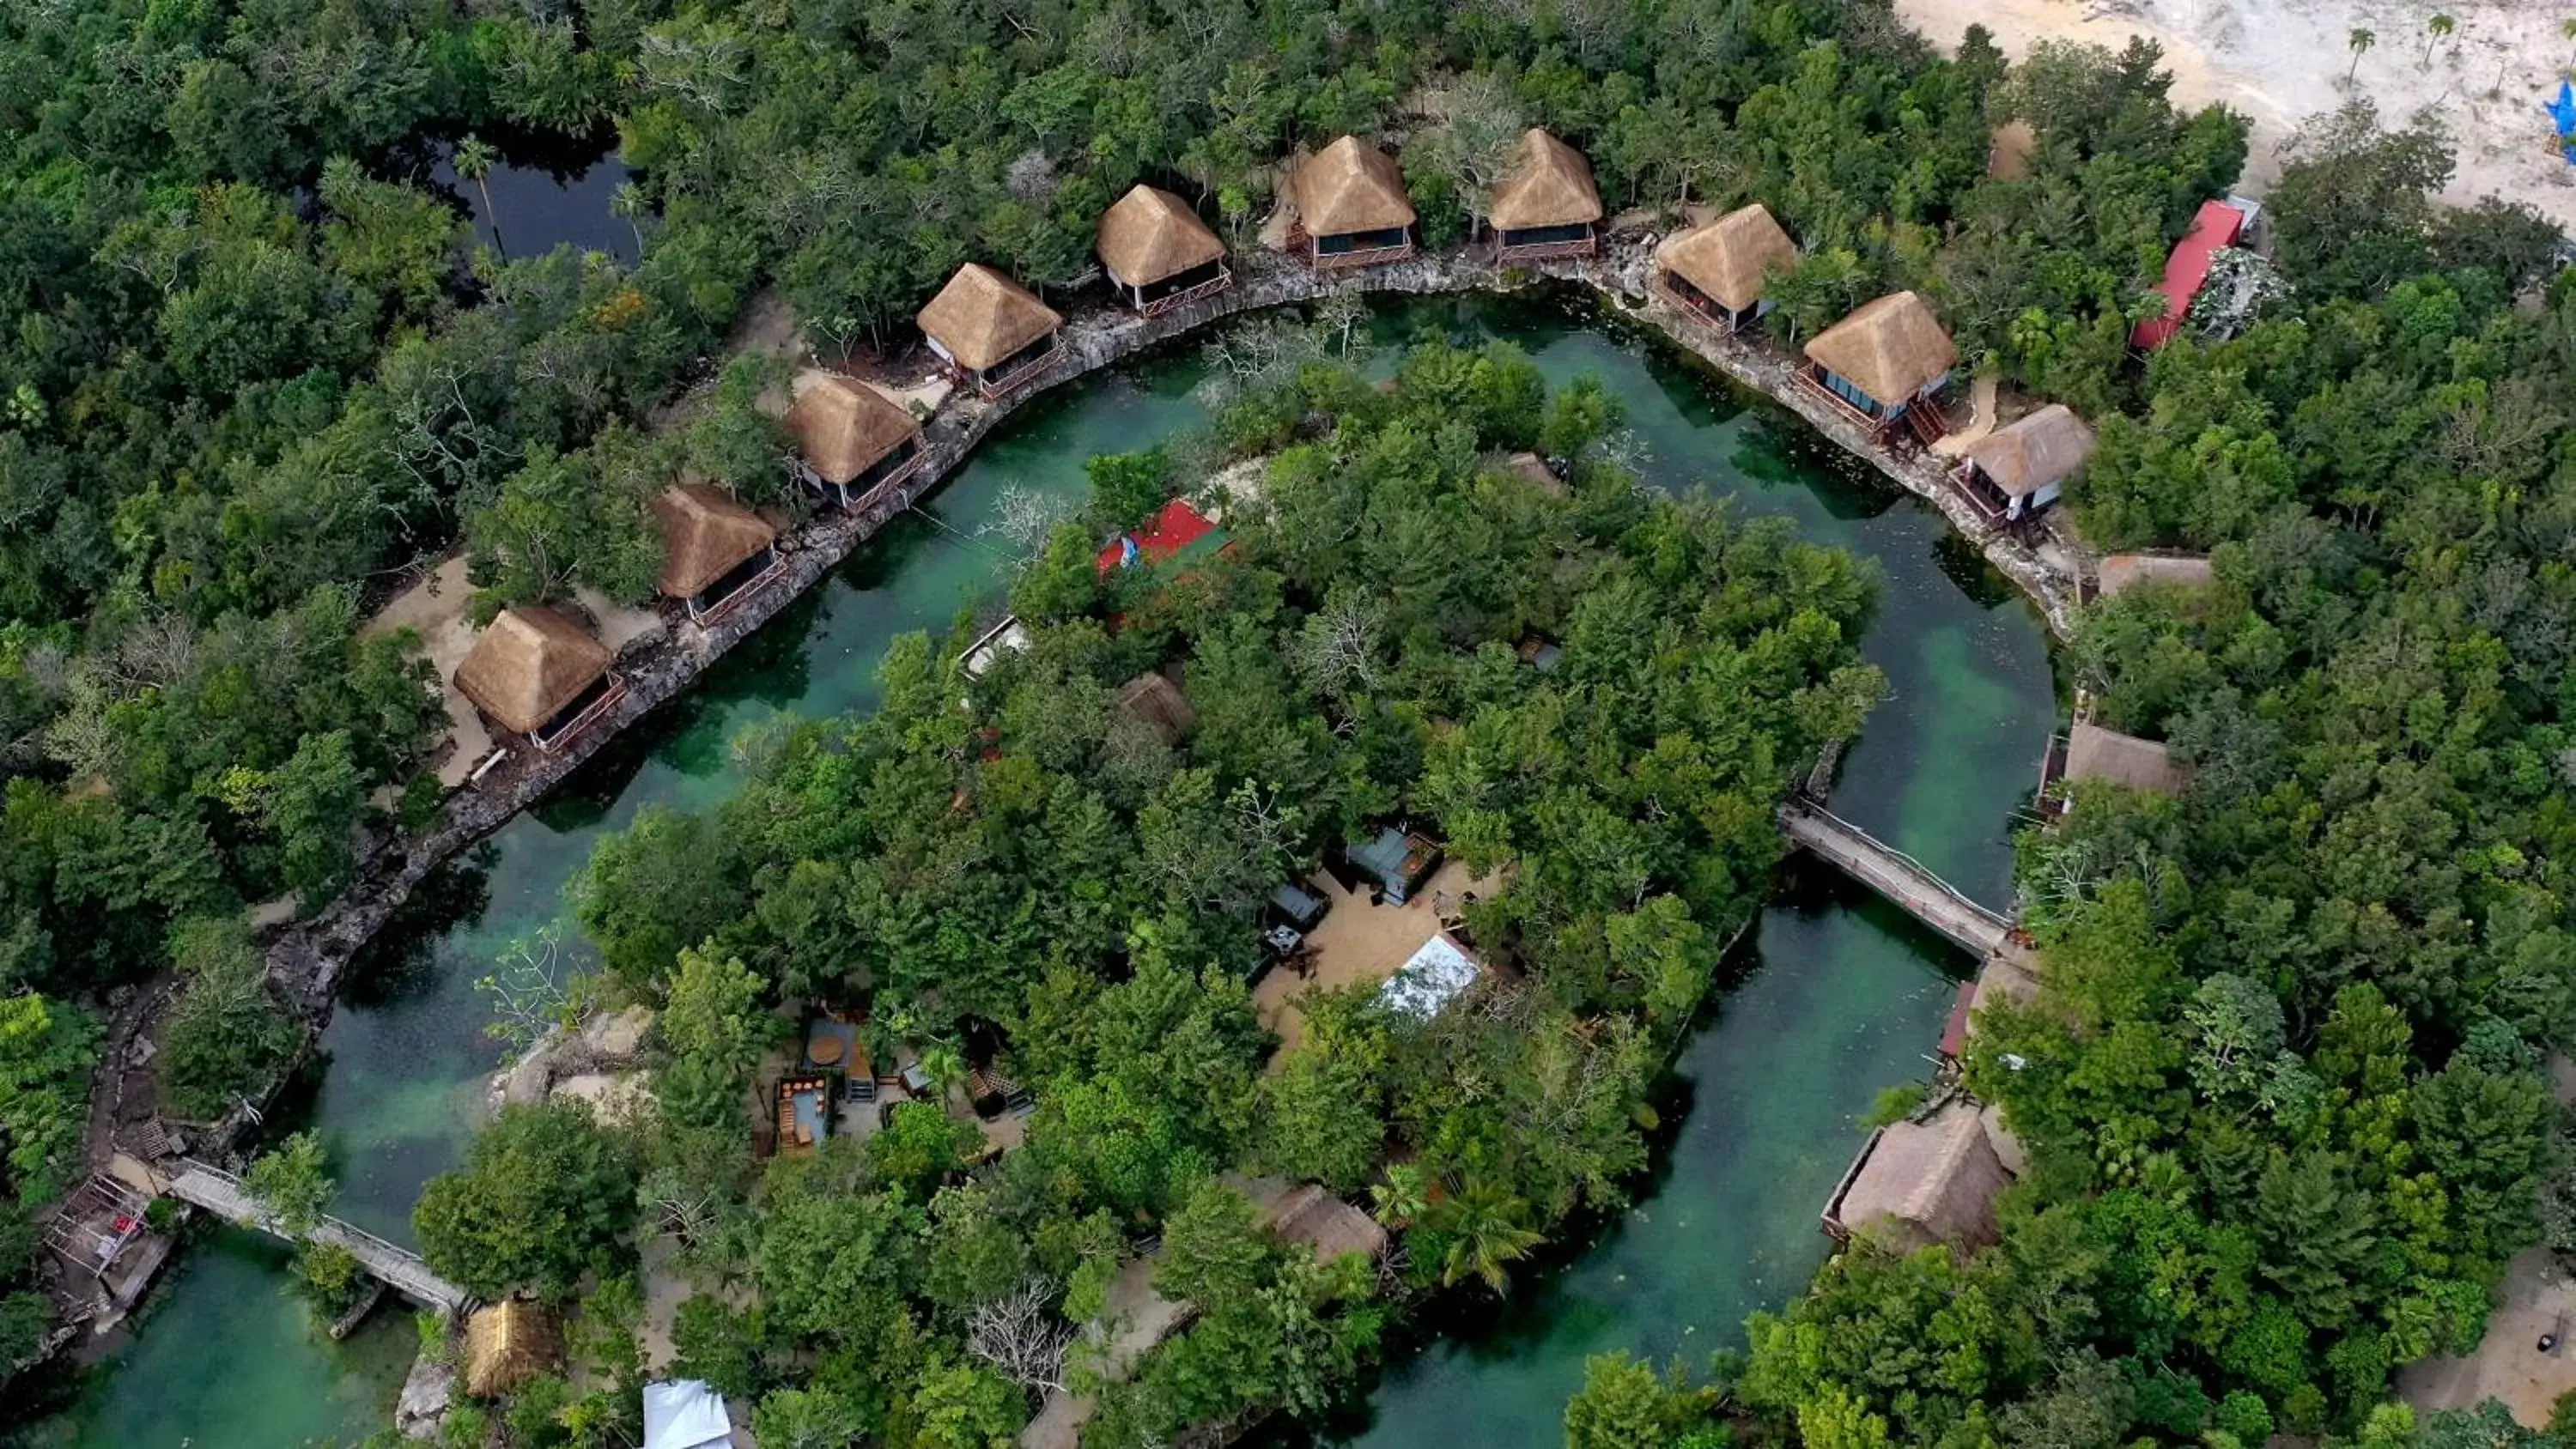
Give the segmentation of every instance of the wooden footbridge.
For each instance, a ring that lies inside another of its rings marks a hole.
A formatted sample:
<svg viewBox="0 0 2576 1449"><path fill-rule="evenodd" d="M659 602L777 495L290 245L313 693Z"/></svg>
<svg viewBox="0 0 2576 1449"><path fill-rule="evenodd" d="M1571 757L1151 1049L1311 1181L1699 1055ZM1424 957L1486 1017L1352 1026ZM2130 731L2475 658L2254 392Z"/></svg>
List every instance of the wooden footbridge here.
<svg viewBox="0 0 2576 1449"><path fill-rule="evenodd" d="M435 1274L418 1255L333 1217L320 1218L311 1235L313 1241L331 1243L349 1250L365 1272L422 1306L453 1315L469 1301L466 1292ZM166 1191L173 1196L246 1227L285 1238L265 1206L244 1188L236 1174L183 1157L168 1165L175 1170L166 1177Z"/></svg>
<svg viewBox="0 0 2576 1449"><path fill-rule="evenodd" d="M1789 839L1903 909L1983 961L2007 949L2014 925L2011 918L1969 898L1922 864L1805 797L1795 795L1780 811L1780 823Z"/></svg>

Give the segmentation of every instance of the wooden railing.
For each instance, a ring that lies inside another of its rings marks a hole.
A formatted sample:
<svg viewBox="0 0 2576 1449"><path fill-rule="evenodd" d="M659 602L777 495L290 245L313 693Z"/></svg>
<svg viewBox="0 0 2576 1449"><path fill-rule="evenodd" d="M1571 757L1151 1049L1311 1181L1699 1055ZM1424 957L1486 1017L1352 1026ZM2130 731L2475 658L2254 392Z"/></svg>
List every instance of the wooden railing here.
<svg viewBox="0 0 2576 1449"><path fill-rule="evenodd" d="M1066 352L1063 336L1059 329L1049 350L1031 358L997 379L978 375L975 381L976 391L988 401L997 400L1052 366Z"/></svg>
<svg viewBox="0 0 2576 1449"><path fill-rule="evenodd" d="M1530 261L1592 256L1598 251L1598 238L1588 236L1584 238L1549 242L1499 245L1496 259L1501 262Z"/></svg>
<svg viewBox="0 0 2576 1449"><path fill-rule="evenodd" d="M1148 319L1159 317L1219 293L1231 286L1233 279L1230 270L1220 266L1217 276L1191 287L1145 303L1137 308L1139 315Z"/></svg>
<svg viewBox="0 0 2576 1449"><path fill-rule="evenodd" d="M1385 246L1329 253L1310 248L1311 265L1317 270L1333 270L1374 265L1404 259L1414 254L1414 243L1409 239Z"/></svg>

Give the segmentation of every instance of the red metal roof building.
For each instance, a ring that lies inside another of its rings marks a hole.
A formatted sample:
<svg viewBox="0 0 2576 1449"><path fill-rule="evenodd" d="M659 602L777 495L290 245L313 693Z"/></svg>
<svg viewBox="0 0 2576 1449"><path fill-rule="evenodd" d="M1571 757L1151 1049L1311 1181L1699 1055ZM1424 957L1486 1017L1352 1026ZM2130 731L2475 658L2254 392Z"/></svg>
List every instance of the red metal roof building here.
<svg viewBox="0 0 2576 1449"><path fill-rule="evenodd" d="M1191 507L1185 500L1172 498L1146 527L1134 534L1123 534L1103 548L1096 558L1097 571L1104 577L1116 570L1135 563L1159 563L1182 555L1212 538L1217 545L1225 542L1215 523Z"/></svg>
<svg viewBox="0 0 2576 1449"><path fill-rule="evenodd" d="M2157 289L2168 301L2165 315L2136 323L2131 336L2132 347L2151 351L2166 344L2179 332L2189 308L2205 282L2216 250L2237 244L2248 219L2240 208L2220 199L2202 203L2188 232L2176 245L2167 262L2162 283Z"/></svg>

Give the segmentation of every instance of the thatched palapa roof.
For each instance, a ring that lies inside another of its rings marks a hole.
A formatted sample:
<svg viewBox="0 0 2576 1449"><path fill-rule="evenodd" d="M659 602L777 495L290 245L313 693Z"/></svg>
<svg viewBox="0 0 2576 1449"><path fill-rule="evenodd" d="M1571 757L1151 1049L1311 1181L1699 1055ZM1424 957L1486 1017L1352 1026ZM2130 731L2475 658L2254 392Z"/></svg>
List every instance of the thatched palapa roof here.
<svg viewBox="0 0 2576 1449"><path fill-rule="evenodd" d="M1725 214L1708 224L1670 237L1658 249L1658 263L1719 303L1736 312L1754 307L1761 295L1768 267L1793 264L1798 256L1796 245L1762 204L1754 203Z"/></svg>
<svg viewBox="0 0 2576 1449"><path fill-rule="evenodd" d="M1294 173L1294 191L1299 219L1308 234L1317 237L1388 230L1412 225L1417 218L1396 162L1380 150L1346 134L1306 160Z"/></svg>
<svg viewBox="0 0 2576 1449"><path fill-rule="evenodd" d="M1315 1183L1294 1187L1270 1204L1262 1217L1280 1240L1308 1244L1319 1260L1329 1262L1351 1252L1373 1259L1384 1251L1389 1240L1386 1231L1369 1214L1345 1202Z"/></svg>
<svg viewBox="0 0 2576 1449"><path fill-rule="evenodd" d="M2034 127L2026 119L2013 118L1994 128L1991 134L1987 170L1989 177L2008 180L2024 178L2029 173L2031 159L2037 150L2038 140Z"/></svg>
<svg viewBox="0 0 2576 1449"><path fill-rule="evenodd" d="M1918 295L1908 289L1875 299L1809 340L1803 351L1809 359L1854 384L1883 406L1904 403L1949 371L1957 359L1956 345Z"/></svg>
<svg viewBox="0 0 2576 1449"><path fill-rule="evenodd" d="M1061 326L1063 318L1028 291L989 266L967 262L918 315L918 324L959 366L979 371L999 364Z"/></svg>
<svg viewBox="0 0 2576 1449"><path fill-rule="evenodd" d="M606 674L614 660L608 648L552 608L540 605L507 608L484 630L455 672L454 681L460 692L505 729L524 735L536 730Z"/></svg>
<svg viewBox="0 0 2576 1449"><path fill-rule="evenodd" d="M1131 680L1121 689L1117 703L1123 713L1154 730L1166 745L1175 745L1196 721L1195 711L1179 687L1159 671L1149 671Z"/></svg>
<svg viewBox="0 0 2576 1449"><path fill-rule="evenodd" d="M1107 270L1116 281L1129 286L1149 286L1224 257L1223 244L1183 199L1159 188L1138 184L1102 215L1097 227L1097 252Z"/></svg>
<svg viewBox="0 0 2576 1449"><path fill-rule="evenodd" d="M2105 780L2137 790L2176 795L2188 784L2188 771L2173 761L2167 745L2078 722L2069 734L2065 775L2068 780Z"/></svg>
<svg viewBox="0 0 2576 1449"><path fill-rule="evenodd" d="M1874 1229L1883 1241L1907 1251L1939 1242L1972 1247L1991 1243L1997 1235L1993 1199L2011 1181L1976 1111L1953 1103L1925 1122L1898 1122L1879 1131L1836 1206L1833 1217L1849 1233Z"/></svg>
<svg viewBox="0 0 2576 1449"><path fill-rule="evenodd" d="M773 544L777 533L770 524L732 498L707 485L691 483L669 488L653 500L652 509L665 543L666 557L657 588L663 596L681 599L692 598Z"/></svg>
<svg viewBox="0 0 2576 1449"><path fill-rule="evenodd" d="M2204 587L2215 581L2211 561L2204 557L2191 557L2124 554L2103 558L2098 571L2098 588L2102 596L2111 598L2141 585L2155 584L2176 587Z"/></svg>
<svg viewBox="0 0 2576 1449"><path fill-rule="evenodd" d="M1605 214L1589 163L1583 154L1541 128L1533 127L1522 136L1512 172L1494 191L1490 219L1497 230L1522 230L1597 223Z"/></svg>
<svg viewBox="0 0 2576 1449"><path fill-rule="evenodd" d="M2083 467L2095 448L2095 436L2082 419L2062 404L2051 404L1988 434L1966 450L1966 455L2005 495L2024 496L2062 481Z"/></svg>
<svg viewBox="0 0 2576 1449"><path fill-rule="evenodd" d="M466 1392L478 1398L500 1397L535 1375L552 1370L560 1364L563 1350L559 1332L549 1313L534 1303L512 1299L485 1306L471 1315L466 1323Z"/></svg>
<svg viewBox="0 0 2576 1449"><path fill-rule="evenodd" d="M852 481L920 431L918 421L902 407L870 386L838 375L823 374L798 394L785 417L786 424L797 436L807 464L822 480L838 485Z"/></svg>

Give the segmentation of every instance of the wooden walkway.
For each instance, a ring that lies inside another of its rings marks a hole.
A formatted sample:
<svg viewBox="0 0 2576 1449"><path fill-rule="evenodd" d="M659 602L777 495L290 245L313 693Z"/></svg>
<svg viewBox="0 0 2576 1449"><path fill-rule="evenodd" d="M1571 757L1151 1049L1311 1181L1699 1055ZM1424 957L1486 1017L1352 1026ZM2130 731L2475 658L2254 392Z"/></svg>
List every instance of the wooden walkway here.
<svg viewBox="0 0 2576 1449"><path fill-rule="evenodd" d="M1794 798L1780 810L1781 826L1791 841L1845 872L1982 960L2006 951L2013 923L2010 918L1970 899L1917 861L1809 800Z"/></svg>
<svg viewBox="0 0 2576 1449"><path fill-rule="evenodd" d="M469 1300L466 1292L435 1274L418 1255L335 1218L322 1217L311 1234L314 1241L336 1244L349 1250L366 1272L420 1305L454 1315ZM167 1181L169 1194L246 1227L282 1237L264 1206L244 1189L237 1175L185 1157Z"/></svg>

